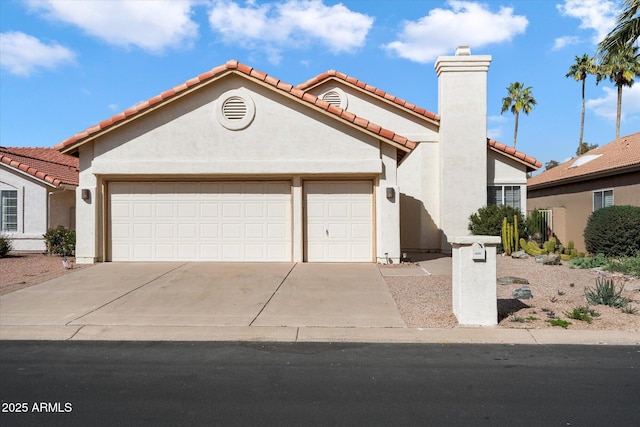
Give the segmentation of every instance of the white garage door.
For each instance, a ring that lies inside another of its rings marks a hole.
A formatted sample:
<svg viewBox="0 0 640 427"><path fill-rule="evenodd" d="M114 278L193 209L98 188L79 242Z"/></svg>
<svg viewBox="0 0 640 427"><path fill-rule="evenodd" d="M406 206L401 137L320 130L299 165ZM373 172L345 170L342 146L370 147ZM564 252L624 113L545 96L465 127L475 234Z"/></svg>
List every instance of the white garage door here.
<svg viewBox="0 0 640 427"><path fill-rule="evenodd" d="M305 235L306 249L306 260L310 262L371 262L373 258L372 245L372 181L305 181L304 186L306 225Z"/></svg>
<svg viewBox="0 0 640 427"><path fill-rule="evenodd" d="M268 182L114 182L109 185L111 261L291 261L291 182Z"/></svg>

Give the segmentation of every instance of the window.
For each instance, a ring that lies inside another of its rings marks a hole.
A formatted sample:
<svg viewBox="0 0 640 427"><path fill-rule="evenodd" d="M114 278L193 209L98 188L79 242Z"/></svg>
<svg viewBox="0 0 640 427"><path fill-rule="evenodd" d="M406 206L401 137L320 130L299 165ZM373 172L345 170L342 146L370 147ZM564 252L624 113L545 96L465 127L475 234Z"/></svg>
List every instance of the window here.
<svg viewBox="0 0 640 427"><path fill-rule="evenodd" d="M613 206L614 204L613 194L613 190L602 190L600 191L595 191L593 194L593 211L606 207Z"/></svg>
<svg viewBox="0 0 640 427"><path fill-rule="evenodd" d="M4 190L0 192L0 230L6 232L12 232L17 231L18 214L17 211L17 190Z"/></svg>
<svg viewBox="0 0 640 427"><path fill-rule="evenodd" d="M506 205L517 209L521 209L521 190L520 186L489 186L487 190L487 205Z"/></svg>

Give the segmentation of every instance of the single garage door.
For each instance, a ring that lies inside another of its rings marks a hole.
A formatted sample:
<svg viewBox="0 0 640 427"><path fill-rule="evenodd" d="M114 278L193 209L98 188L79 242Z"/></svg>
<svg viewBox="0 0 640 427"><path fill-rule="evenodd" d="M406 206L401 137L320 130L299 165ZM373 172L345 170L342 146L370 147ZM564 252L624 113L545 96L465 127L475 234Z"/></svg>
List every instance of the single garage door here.
<svg viewBox="0 0 640 427"><path fill-rule="evenodd" d="M110 260L117 261L291 261L291 184L287 181L248 181L244 182L112 182L108 184L110 228Z"/></svg>
<svg viewBox="0 0 640 427"><path fill-rule="evenodd" d="M306 260L310 262L371 262L373 258L372 239L373 231L372 216L373 207L372 200L372 181L305 181L304 183Z"/></svg>

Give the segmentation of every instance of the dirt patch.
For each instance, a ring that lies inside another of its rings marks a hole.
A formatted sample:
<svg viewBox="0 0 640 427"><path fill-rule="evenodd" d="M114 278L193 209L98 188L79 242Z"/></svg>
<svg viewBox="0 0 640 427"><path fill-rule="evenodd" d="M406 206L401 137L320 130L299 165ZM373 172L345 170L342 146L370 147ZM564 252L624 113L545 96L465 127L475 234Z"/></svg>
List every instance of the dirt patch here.
<svg viewBox="0 0 640 427"><path fill-rule="evenodd" d="M75 258L72 257L66 258L72 269L63 268L62 257L54 255L48 255L40 253L10 253L9 257L0 258L0 295L2 295L22 289L72 272L78 269L87 267L84 265L78 267L75 263Z"/></svg>

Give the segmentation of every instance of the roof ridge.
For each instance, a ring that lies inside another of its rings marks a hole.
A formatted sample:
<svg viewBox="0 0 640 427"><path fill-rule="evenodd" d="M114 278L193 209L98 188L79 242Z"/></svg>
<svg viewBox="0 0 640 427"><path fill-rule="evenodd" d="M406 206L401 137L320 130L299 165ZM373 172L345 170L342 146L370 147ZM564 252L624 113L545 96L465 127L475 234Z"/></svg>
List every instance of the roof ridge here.
<svg viewBox="0 0 640 427"><path fill-rule="evenodd" d="M61 151L81 140L104 130L121 121L145 111L157 104L161 103L192 87L202 84L228 71L240 73L269 85L279 90L292 95L308 104L319 108L339 118L376 135L412 150L417 143L354 114L338 107L334 106L323 100L290 84L231 58L223 64L203 73L130 108L82 131L56 145L55 149Z"/></svg>
<svg viewBox="0 0 640 427"><path fill-rule="evenodd" d="M337 78L353 86L377 96L406 109L430 119L440 121L440 116L434 113L389 93L356 78L333 69L330 69L313 77L306 81L297 85L296 88L307 91L310 87L330 78Z"/></svg>

